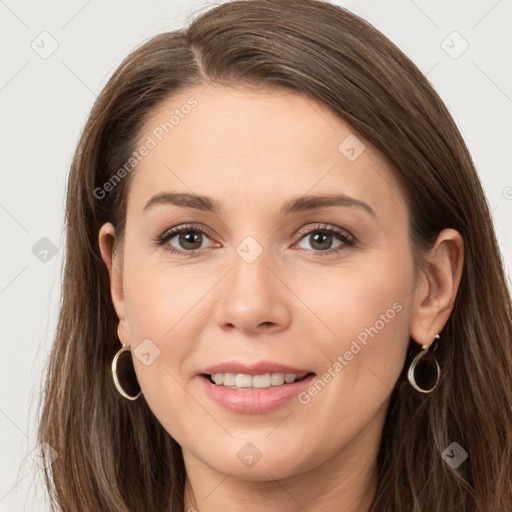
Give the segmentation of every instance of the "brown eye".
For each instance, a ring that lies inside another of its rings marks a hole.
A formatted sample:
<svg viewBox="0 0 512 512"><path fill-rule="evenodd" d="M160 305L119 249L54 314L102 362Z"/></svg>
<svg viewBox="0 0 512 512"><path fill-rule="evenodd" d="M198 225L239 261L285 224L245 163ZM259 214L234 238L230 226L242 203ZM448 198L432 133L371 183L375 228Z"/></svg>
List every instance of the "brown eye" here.
<svg viewBox="0 0 512 512"><path fill-rule="evenodd" d="M202 239L203 235L200 231L194 230L181 231L178 235L178 242L181 248L187 250L195 250L200 248L202 244Z"/></svg>
<svg viewBox="0 0 512 512"><path fill-rule="evenodd" d="M162 245L166 251L177 254L190 255L194 254L205 247L204 242L211 238L204 228L184 225L173 228L167 231L157 239L158 245ZM212 246L218 245L217 243Z"/></svg>
<svg viewBox="0 0 512 512"><path fill-rule="evenodd" d="M337 252L346 248L354 245L355 239L347 232L343 229L328 225L320 225L306 231L302 231L299 243L308 242L310 247L299 247L319 254Z"/></svg>
<svg viewBox="0 0 512 512"><path fill-rule="evenodd" d="M321 250L330 249L333 242L333 237L331 234L321 233L309 234L309 240L311 245L314 250Z"/></svg>

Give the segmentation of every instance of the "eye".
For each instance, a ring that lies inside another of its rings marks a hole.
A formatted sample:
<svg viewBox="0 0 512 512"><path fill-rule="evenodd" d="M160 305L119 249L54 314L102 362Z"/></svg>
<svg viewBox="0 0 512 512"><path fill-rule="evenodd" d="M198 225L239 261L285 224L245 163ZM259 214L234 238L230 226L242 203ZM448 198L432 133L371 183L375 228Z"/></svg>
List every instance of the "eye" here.
<svg viewBox="0 0 512 512"><path fill-rule="evenodd" d="M302 237L299 243L308 242L313 250L305 248L307 251L315 254L324 253L330 254L334 252L338 252L354 245L355 243L355 238L346 231L344 229L329 225L316 225L312 228L310 228L306 231L302 230L297 234ZM339 243L333 247L333 243L337 242Z"/></svg>
<svg viewBox="0 0 512 512"><path fill-rule="evenodd" d="M303 247L298 247L306 250L307 253L320 254L330 254L339 252L355 244L355 238L345 230L331 225L317 224L311 228L301 230L298 234L301 238L298 243L309 242L311 249ZM179 254L188 256L193 255L205 248L204 242L212 236L206 228L190 224L170 228L155 240L158 245L163 245L165 250L173 254ZM214 242L211 247L220 247L220 244ZM337 241L337 245L333 246Z"/></svg>
<svg viewBox="0 0 512 512"><path fill-rule="evenodd" d="M181 226L178 226L167 231L156 240L159 245L165 245L165 250L169 251L169 252L189 255L194 254L204 248L203 244L209 237L209 232L202 227L198 227L194 225L185 225ZM215 244L214 246L219 246L219 244Z"/></svg>

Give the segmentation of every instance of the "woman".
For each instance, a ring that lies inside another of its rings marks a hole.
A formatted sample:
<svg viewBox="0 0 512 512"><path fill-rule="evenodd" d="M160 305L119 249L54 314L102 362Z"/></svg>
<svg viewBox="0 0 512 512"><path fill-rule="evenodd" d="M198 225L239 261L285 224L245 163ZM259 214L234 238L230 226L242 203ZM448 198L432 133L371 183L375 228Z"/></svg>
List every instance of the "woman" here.
<svg viewBox="0 0 512 512"><path fill-rule="evenodd" d="M46 476L54 510L75 511L293 510L363 512L509 511L512 507L512 467L511 304L487 203L468 151L447 109L419 70L387 39L367 23L339 7L314 0L232 1L203 13L186 29L156 36L124 60L98 98L80 140L70 174L67 203L67 253L59 327L49 367L39 437L61 455L48 467Z"/></svg>

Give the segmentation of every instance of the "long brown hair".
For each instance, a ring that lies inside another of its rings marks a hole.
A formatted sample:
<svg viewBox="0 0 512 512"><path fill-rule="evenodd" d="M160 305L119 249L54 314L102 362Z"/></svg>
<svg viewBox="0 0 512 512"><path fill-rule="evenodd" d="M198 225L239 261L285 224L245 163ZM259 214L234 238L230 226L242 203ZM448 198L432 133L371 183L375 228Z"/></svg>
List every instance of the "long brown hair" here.
<svg viewBox="0 0 512 512"><path fill-rule="evenodd" d="M414 392L402 374L392 393L378 459L379 481L371 512L417 512L509 512L512 508L512 321L510 297L486 199L467 148L446 107L417 67L392 43L368 23L340 7L316 0L244 0L225 3L200 14L186 29L160 34L127 56L98 97L83 131L71 168L67 193L67 245L58 331L50 358L41 414L39 441L48 443L60 455L44 472L54 511L183 511L185 470L180 447L160 425L143 398L133 403L122 398L113 387L110 364L120 345L116 334L117 320L110 297L108 272L99 254L98 233L102 224L111 221L122 234L129 178L121 181L100 199L97 192L127 163L146 118L163 102L183 88L211 83L286 88L323 103L384 155L403 190L409 208L411 240L418 254L429 248L442 228L453 228L461 233L466 248L463 274L453 310L436 353L443 372L438 388L428 396ZM458 468L452 468L440 454L455 441L470 455Z"/></svg>

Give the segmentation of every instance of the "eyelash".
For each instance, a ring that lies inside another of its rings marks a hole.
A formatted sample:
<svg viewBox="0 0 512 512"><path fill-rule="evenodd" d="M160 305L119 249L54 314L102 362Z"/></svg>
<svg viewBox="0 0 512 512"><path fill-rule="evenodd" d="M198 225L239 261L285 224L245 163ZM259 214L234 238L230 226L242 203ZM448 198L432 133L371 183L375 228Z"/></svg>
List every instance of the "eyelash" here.
<svg viewBox="0 0 512 512"><path fill-rule="evenodd" d="M308 249L303 249L307 254L326 255L339 252L355 245L357 239L345 230L331 225L317 224L306 230L301 230L296 235L300 237L298 242L310 235L314 233L332 234L343 244L336 248L324 251ZM205 228L190 224L186 224L172 228L156 238L155 243L159 246L166 244L169 240L182 233L186 232L195 231L203 234L210 238L214 237L210 231ZM168 245L163 249L172 254L177 254L187 256L193 256L203 249L197 249L189 251L182 250L178 250Z"/></svg>

